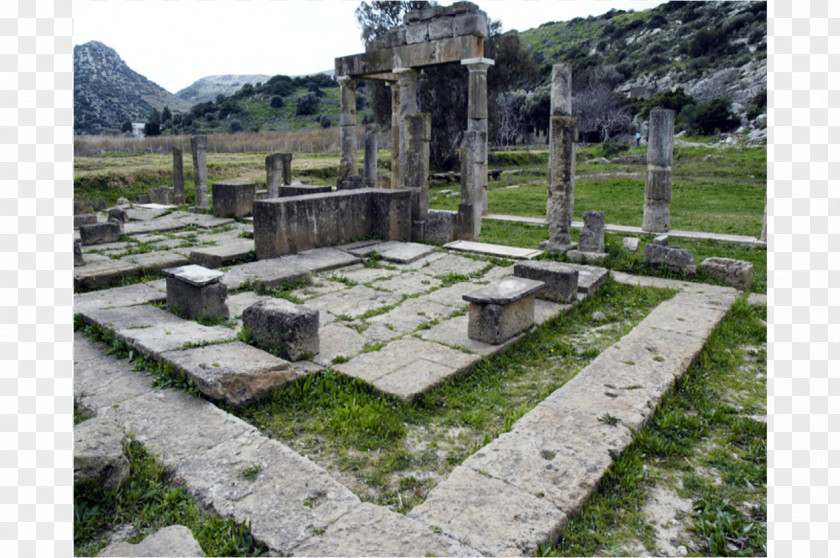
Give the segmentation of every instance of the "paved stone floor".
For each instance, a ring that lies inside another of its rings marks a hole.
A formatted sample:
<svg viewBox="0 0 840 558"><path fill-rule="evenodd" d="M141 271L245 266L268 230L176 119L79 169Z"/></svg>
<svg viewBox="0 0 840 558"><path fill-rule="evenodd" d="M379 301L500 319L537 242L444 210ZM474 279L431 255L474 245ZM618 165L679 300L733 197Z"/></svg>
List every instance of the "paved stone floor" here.
<svg viewBox="0 0 840 558"><path fill-rule="evenodd" d="M641 427L673 380L686 370L737 296L735 289L613 273L619 282L674 288L680 293L654 310L641 323L513 425L512 429L469 457L406 516L363 502L321 467L205 400L170 389L152 389L150 376L104 354L104 348L76 333L74 392L80 403L98 415L113 417L162 460L202 506L240 521L251 521L253 536L281 555L532 555L540 543L556 534L594 488L614 457L632 441L632 431ZM241 286L247 281L308 280L287 294L320 311L321 351L310 360L293 363L297 377L326 366L371 383L376 389L406 400L453 374L466 372L482 357L503 349L467 339L464 293L512 273L512 267L497 266L467 256L413 244L378 246L370 242L221 268ZM243 310L265 295L242 289L227 298L234 324L207 326L181 319L148 303L166 299L162 281L76 294L76 309L85 320L111 330L139 349L165 359L199 341L234 342ZM155 234L152 225L178 219L170 214L131 234L163 249L141 255L160 262L176 254L187 260L194 249L242 242L248 225L227 222L204 230L196 221L190 231ZM133 242L86 248L88 261L102 268L122 263ZM581 275L580 298L593 292L604 274L591 269ZM565 306L538 301L536 312L538 324L565 310ZM241 478L240 471L257 464L262 471L254 482ZM597 420L606 413L619 418L628 430ZM374 250L384 255L374 267L360 259ZM76 276L98 277L83 267L77 268Z"/></svg>

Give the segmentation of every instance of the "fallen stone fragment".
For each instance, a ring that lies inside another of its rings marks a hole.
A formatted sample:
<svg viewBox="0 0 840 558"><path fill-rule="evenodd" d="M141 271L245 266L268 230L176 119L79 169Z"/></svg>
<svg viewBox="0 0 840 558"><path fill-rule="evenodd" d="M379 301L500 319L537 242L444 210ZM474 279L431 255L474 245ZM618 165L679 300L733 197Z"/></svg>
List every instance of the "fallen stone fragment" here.
<svg viewBox="0 0 840 558"><path fill-rule="evenodd" d="M299 360L305 356L319 354L319 310L280 299L271 298L261 300L245 309L242 315L243 326L249 330L254 341L267 350L278 351L286 355L293 361Z"/></svg>
<svg viewBox="0 0 840 558"><path fill-rule="evenodd" d="M119 542L111 544L98 553L97 556L112 557L204 557L205 555L201 547L187 527L180 525L173 525L161 529L143 539L140 543L132 544L125 542Z"/></svg>
<svg viewBox="0 0 840 558"><path fill-rule="evenodd" d="M74 484L87 483L91 482L96 483L106 489L112 489L117 487L129 477L130 467L124 449L127 443L126 435L118 425L109 419L95 417L80 423L74 427Z"/></svg>
<svg viewBox="0 0 840 558"><path fill-rule="evenodd" d="M751 287L753 276L753 264L749 262L727 258L715 257L705 258L700 267L706 275L723 283L741 290L747 290Z"/></svg>

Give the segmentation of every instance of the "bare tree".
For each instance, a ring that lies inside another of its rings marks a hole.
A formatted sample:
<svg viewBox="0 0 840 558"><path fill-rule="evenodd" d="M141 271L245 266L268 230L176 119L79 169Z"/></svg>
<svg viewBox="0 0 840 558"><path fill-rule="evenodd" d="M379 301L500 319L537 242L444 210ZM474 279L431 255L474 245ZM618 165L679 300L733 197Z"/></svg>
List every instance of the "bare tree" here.
<svg viewBox="0 0 840 558"><path fill-rule="evenodd" d="M579 133L584 136L591 136L596 134L600 142L607 142L613 136L629 132L631 121L630 111L623 106L619 98L608 85L602 82L594 82L573 97L573 115L578 118Z"/></svg>
<svg viewBox="0 0 840 558"><path fill-rule="evenodd" d="M522 90L499 93L496 98L498 120L497 121L496 140L498 146L503 146L512 145L516 143L517 136L520 134L525 123L525 117L523 109L526 98L526 93Z"/></svg>

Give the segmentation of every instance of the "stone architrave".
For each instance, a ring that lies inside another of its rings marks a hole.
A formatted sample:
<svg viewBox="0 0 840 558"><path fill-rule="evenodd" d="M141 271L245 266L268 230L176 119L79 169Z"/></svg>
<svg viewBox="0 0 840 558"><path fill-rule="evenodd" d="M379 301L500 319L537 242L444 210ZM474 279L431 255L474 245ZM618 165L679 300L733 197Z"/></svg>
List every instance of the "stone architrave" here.
<svg viewBox="0 0 840 558"><path fill-rule="evenodd" d="M645 187L644 208L642 230L649 232L668 232L670 228L670 213L674 135L674 111L669 109L651 110L650 119L647 159L648 166Z"/></svg>
<svg viewBox="0 0 840 558"><path fill-rule="evenodd" d="M340 149L341 157L337 184L339 184L349 175L358 175L358 163L356 129L356 80L346 76L338 77L340 88L341 105L340 122Z"/></svg>
<svg viewBox="0 0 840 558"><path fill-rule="evenodd" d="M291 183L290 169L291 163L291 153L275 153L266 157L265 163L266 171L267 197L272 198L280 197L280 187Z"/></svg>
<svg viewBox="0 0 840 558"><path fill-rule="evenodd" d="M208 190L208 177L206 151L207 149L207 135L192 136L190 141L193 160L194 178L196 194L195 207L199 209L209 209Z"/></svg>
<svg viewBox="0 0 840 558"><path fill-rule="evenodd" d="M570 234L574 202L574 183L577 129L577 119L571 117L571 98L572 84L571 67L567 64L555 64L552 69L551 96L551 110L549 140L549 159L546 213L549 226L549 240L540 244L543 249L555 251L566 251L572 247Z"/></svg>
<svg viewBox="0 0 840 558"><path fill-rule="evenodd" d="M488 133L487 69L494 64L494 60L485 58L473 58L460 61L462 65L466 66L469 72L468 83L468 111L467 130ZM484 163L485 173L482 183L481 199L482 215L487 215L489 211L487 195L488 179L486 175L488 149L485 147L485 159Z"/></svg>
<svg viewBox="0 0 840 558"><path fill-rule="evenodd" d="M405 132L405 141L404 148L401 152L401 161L400 165L404 173L404 180L403 187L413 190L412 199L412 219L416 221L424 221L428 212L429 202L429 186L428 177L430 150L431 118L428 113L406 115L403 120Z"/></svg>
<svg viewBox="0 0 840 558"><path fill-rule="evenodd" d="M367 125L365 132L364 165L364 178L365 186L373 188L377 186L377 168L378 146L378 126L374 125Z"/></svg>
<svg viewBox="0 0 840 558"><path fill-rule="evenodd" d="M175 204L185 204L185 188L183 168L183 157L182 150L177 147L172 147L173 165L173 179L174 195L173 200Z"/></svg>
<svg viewBox="0 0 840 558"><path fill-rule="evenodd" d="M469 131L464 134L462 163L461 168L461 200L458 211L458 231L457 235L459 240L478 240L481 228L482 205L481 200L483 179L486 179L486 164L487 136L486 132Z"/></svg>
<svg viewBox="0 0 840 558"><path fill-rule="evenodd" d="M400 101L399 110L399 138L398 145L400 164L399 162L397 187L402 188L406 186L406 170L404 166L406 148L406 122L405 117L417 113L417 98L416 80L418 72L410 68L400 68L393 71L399 76L399 97Z"/></svg>
<svg viewBox="0 0 840 558"><path fill-rule="evenodd" d="M392 113L391 120L391 188L395 189L399 188L399 156L400 126L400 88L398 82L390 82L391 92Z"/></svg>

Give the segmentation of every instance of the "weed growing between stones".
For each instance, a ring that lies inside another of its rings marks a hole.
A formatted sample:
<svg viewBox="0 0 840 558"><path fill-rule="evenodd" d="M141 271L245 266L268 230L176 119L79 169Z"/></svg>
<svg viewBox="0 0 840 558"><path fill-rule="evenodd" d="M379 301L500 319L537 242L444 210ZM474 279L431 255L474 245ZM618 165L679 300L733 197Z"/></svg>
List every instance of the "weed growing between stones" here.
<svg viewBox="0 0 840 558"><path fill-rule="evenodd" d="M677 479L675 488L679 497L693 502L693 510L683 529L685 539L675 542L688 547L688 552L714 556L765 556L766 551L766 424L754 417L766 417L766 308L750 307L742 296L733 306L686 374L677 380L645 427L634 435L634 441L613 463L583 508L571 517L555 544L541 546L538 554L545 556L575 556L607 553L615 555L656 552L655 528L641 512L652 488L665 477Z"/></svg>
<svg viewBox="0 0 840 558"><path fill-rule="evenodd" d="M303 300L291 294L293 290L304 287L308 281L298 281L294 283L285 283L278 287L268 288L260 281L254 281L248 280L243 283L238 291L250 290L261 296L270 296L276 298L282 298L296 304L303 304Z"/></svg>
<svg viewBox="0 0 840 558"><path fill-rule="evenodd" d="M470 373L446 382L409 404L380 395L367 385L329 370L311 374L277 391L270 400L228 410L327 468L362 499L405 513L424 500L428 491L470 455L512 427L513 423L572 377L604 349L626 333L653 308L673 295L673 291L625 286L610 280L597 294L524 337L502 354L482 360ZM596 324L589 319L594 310L604 312L606 319Z"/></svg>
<svg viewBox="0 0 840 558"><path fill-rule="evenodd" d="M164 527L181 524L189 528L207 556L258 556L266 550L264 546L256 543L250 533L250 524L221 519L208 513L202 513L187 492L173 483L168 472L133 438L126 449L130 464L130 476L119 488L105 491L101 486L89 484L75 487L74 496L74 556L93 556L109 542L109 532L128 527L132 533L127 542L137 543L147 535Z"/></svg>

